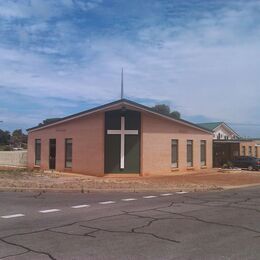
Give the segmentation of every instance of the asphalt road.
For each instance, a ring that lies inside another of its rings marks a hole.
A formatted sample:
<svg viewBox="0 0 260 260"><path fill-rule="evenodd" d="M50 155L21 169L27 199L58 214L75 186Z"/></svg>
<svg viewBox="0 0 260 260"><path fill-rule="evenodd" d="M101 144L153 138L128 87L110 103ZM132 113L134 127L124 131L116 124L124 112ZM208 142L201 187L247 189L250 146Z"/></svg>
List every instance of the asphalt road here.
<svg viewBox="0 0 260 260"><path fill-rule="evenodd" d="M172 194L154 192L146 193L93 193L89 194L59 193L12 193L4 192L0 193L0 259L123 259L260 259L260 187L215 192Z"/></svg>

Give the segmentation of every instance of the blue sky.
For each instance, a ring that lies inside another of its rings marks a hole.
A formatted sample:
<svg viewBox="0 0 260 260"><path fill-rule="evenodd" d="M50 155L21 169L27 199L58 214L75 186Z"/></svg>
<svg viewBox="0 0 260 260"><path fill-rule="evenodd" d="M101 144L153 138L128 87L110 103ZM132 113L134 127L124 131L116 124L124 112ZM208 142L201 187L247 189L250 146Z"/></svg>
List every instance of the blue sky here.
<svg viewBox="0 0 260 260"><path fill-rule="evenodd" d="M184 118L193 122L224 121L230 123L243 136L260 136L260 1L250 0L132 0L0 0L0 120L4 121L0 126L5 129L26 128L36 125L44 119L50 117L61 117L118 99L120 95L120 70L124 67L125 89L126 97L146 105L153 105L159 103L168 103L172 109L179 110Z"/></svg>

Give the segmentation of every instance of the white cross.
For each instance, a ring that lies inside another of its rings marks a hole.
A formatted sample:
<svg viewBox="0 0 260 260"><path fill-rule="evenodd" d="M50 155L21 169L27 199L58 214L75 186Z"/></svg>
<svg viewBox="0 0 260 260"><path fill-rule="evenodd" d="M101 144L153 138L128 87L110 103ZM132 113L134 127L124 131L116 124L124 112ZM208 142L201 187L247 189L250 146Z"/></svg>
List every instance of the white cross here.
<svg viewBox="0 0 260 260"><path fill-rule="evenodd" d="M125 127L125 117L122 116L121 119L121 129L119 130L107 130L107 134L115 135L119 135L121 136L121 140L120 157L120 168L123 169L125 168L125 135L138 135L138 130L126 130Z"/></svg>

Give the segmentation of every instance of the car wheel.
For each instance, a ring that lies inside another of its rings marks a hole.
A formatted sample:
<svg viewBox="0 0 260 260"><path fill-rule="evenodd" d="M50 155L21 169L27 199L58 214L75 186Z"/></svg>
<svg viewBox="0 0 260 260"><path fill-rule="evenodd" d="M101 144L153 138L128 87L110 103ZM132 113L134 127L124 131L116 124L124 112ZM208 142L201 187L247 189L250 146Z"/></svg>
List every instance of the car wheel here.
<svg viewBox="0 0 260 260"><path fill-rule="evenodd" d="M253 166L251 164L249 167L248 165L248 170L251 171L253 170Z"/></svg>

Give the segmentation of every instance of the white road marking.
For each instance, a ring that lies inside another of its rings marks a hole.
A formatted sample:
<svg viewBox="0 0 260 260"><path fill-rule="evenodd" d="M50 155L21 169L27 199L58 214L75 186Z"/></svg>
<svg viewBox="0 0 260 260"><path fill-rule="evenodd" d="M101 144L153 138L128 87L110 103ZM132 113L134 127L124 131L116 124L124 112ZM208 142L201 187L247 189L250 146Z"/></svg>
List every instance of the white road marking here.
<svg viewBox="0 0 260 260"><path fill-rule="evenodd" d="M41 213L51 213L60 211L60 209L50 209L48 210L44 210L38 211Z"/></svg>
<svg viewBox="0 0 260 260"><path fill-rule="evenodd" d="M158 197L156 196L151 195L149 196L143 196L144 199L148 199Z"/></svg>
<svg viewBox="0 0 260 260"><path fill-rule="evenodd" d="M162 194L159 195L163 196L170 196L174 194L171 193L166 193Z"/></svg>
<svg viewBox="0 0 260 260"><path fill-rule="evenodd" d="M122 201L134 201L138 199L135 198L125 198L127 199L122 199Z"/></svg>
<svg viewBox="0 0 260 260"><path fill-rule="evenodd" d="M114 201L106 201L102 202L100 202L98 203L104 205L107 204L112 204L116 202Z"/></svg>
<svg viewBox="0 0 260 260"><path fill-rule="evenodd" d="M180 192L176 192L176 194L185 194L189 192L181 191Z"/></svg>
<svg viewBox="0 0 260 260"><path fill-rule="evenodd" d="M89 207L89 205L85 204L83 205L79 205L73 206L71 208L75 209Z"/></svg>
<svg viewBox="0 0 260 260"><path fill-rule="evenodd" d="M15 214L11 215L1 216L1 218L7 219L11 218L22 217L26 215L23 214Z"/></svg>

